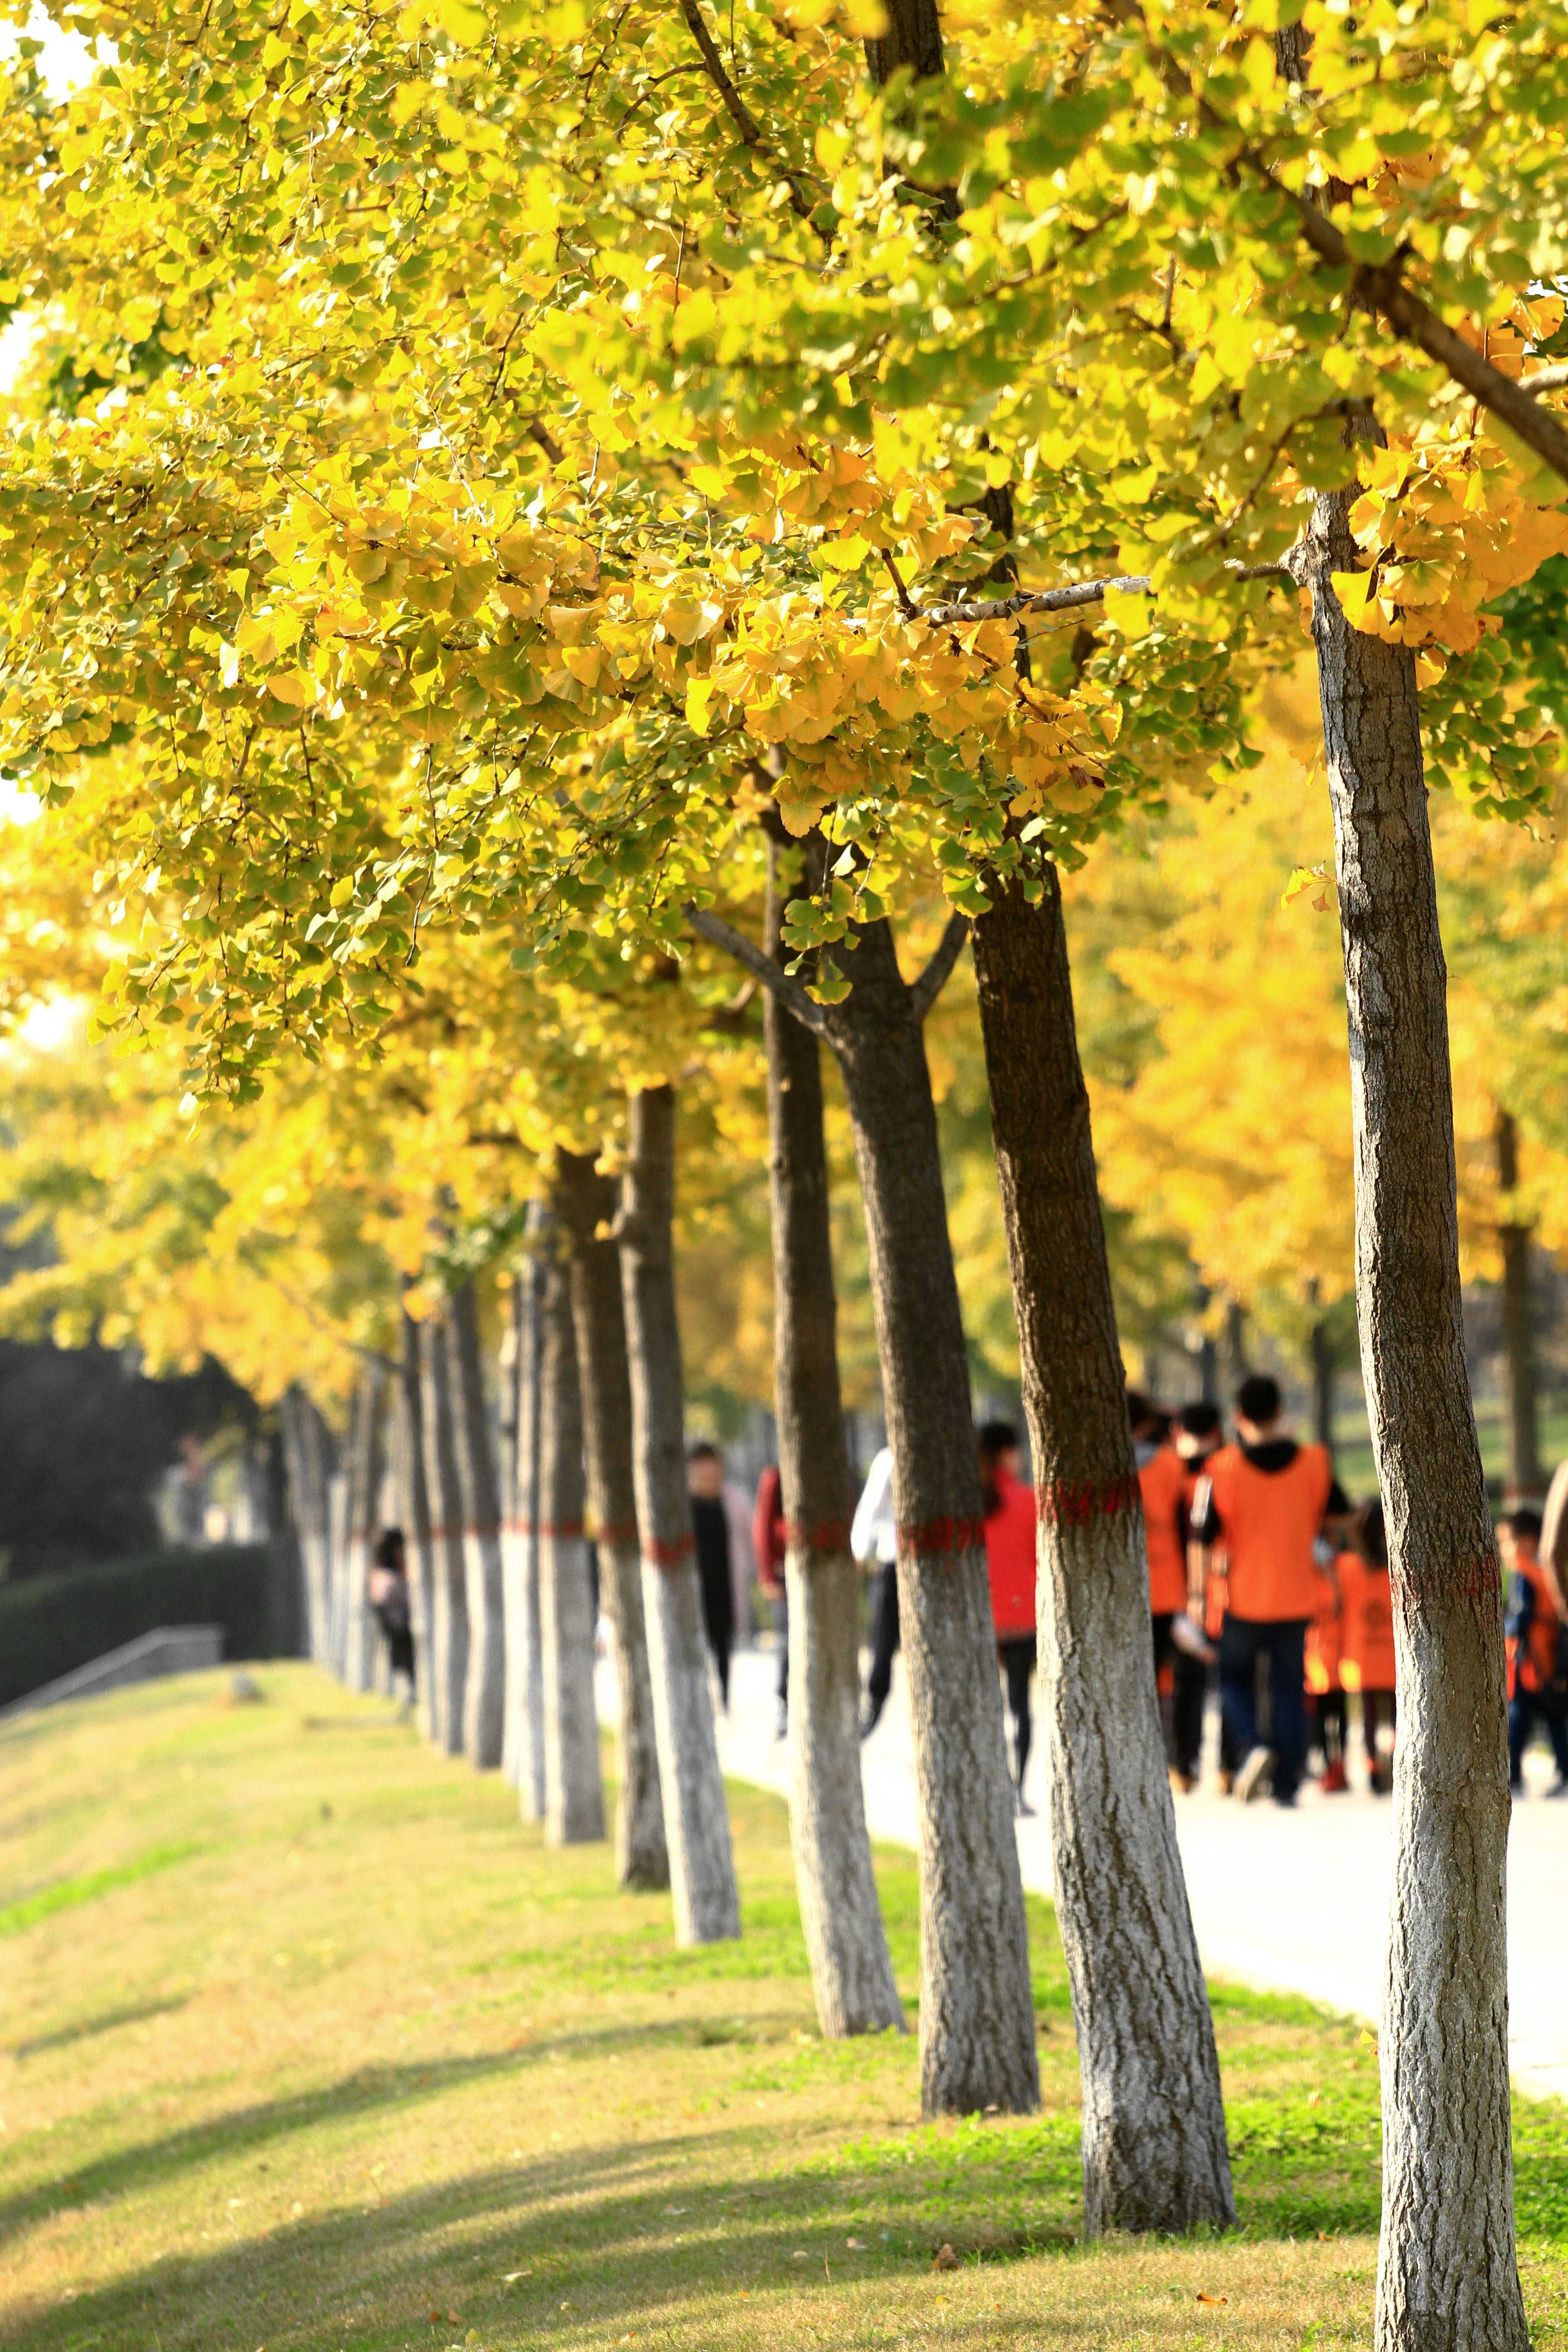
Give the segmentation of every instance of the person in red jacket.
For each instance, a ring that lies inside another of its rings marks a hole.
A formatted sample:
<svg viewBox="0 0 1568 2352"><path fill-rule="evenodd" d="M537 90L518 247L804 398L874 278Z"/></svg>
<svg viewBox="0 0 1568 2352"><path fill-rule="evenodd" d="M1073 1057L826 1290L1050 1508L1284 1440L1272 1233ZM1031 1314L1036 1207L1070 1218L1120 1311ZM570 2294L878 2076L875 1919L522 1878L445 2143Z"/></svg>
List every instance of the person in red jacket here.
<svg viewBox="0 0 1568 2352"><path fill-rule="evenodd" d="M1349 1508L1336 1484L1327 1447L1298 1444L1280 1426L1281 1398L1278 1383L1267 1375L1252 1375L1241 1384L1235 1405L1238 1443L1220 1449L1207 1465L1210 1496L1204 1523L1194 1534L1205 1548L1224 1538L1228 1555L1228 1591L1219 1665L1222 1706L1242 1760L1235 1788L1244 1801L1260 1793L1269 1776L1278 1804L1294 1805L1305 1759L1307 1729L1304 1697L1306 1631L1321 1605L1323 1578L1315 1559L1315 1545L1330 1508ZM1258 1738L1256 1669L1263 1654L1270 1661L1271 1746Z"/></svg>
<svg viewBox="0 0 1568 2352"><path fill-rule="evenodd" d="M1014 1729L1016 1803L1020 1816L1033 1812L1024 1795L1025 1775L1032 1742L1029 1682L1037 1664L1036 1604L1037 1560L1036 1504L1033 1488L1020 1479L1021 1450L1018 1431L1006 1422L994 1421L983 1424L977 1438L984 1510L984 1527L994 1623Z"/></svg>
<svg viewBox="0 0 1568 2352"><path fill-rule="evenodd" d="M1189 1486L1187 1466L1170 1438L1168 1419L1140 1391L1129 1389L1126 1402L1144 1519L1155 1671L1158 1679L1169 1661L1172 1670L1172 1713L1170 1762L1173 1783L1185 1793L1195 1785L1201 1747L1204 1665L1173 1644L1171 1628L1187 1606L1186 1512Z"/></svg>
<svg viewBox="0 0 1568 2352"><path fill-rule="evenodd" d="M1506 1625L1510 1705L1508 1717L1511 1791L1517 1797L1522 1794L1522 1756L1536 1715L1544 1721L1552 1749L1558 1777L1549 1794L1555 1798L1568 1794L1568 1649L1555 1580L1540 1557L1542 1518L1533 1510L1519 1509L1503 1517L1498 1530L1502 1563L1510 1580Z"/></svg>
<svg viewBox="0 0 1568 2352"><path fill-rule="evenodd" d="M753 1508L752 1542L759 1586L770 1604L778 1647L776 1738L782 1739L787 1736L788 1703L789 1633L785 1561L787 1546L781 1473L777 1465L768 1465L761 1475Z"/></svg>

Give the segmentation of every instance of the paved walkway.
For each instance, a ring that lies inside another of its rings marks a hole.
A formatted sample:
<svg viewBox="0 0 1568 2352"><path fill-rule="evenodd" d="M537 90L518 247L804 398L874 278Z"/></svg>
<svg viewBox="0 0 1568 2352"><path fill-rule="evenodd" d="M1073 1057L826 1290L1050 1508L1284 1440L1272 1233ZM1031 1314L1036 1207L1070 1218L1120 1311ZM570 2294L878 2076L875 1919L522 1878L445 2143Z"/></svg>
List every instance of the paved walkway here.
<svg viewBox="0 0 1568 2352"><path fill-rule="evenodd" d="M1353 1792L1328 1799L1309 1789L1293 1812L1205 1795L1177 1799L1178 1826L1190 1899L1204 1963L1211 1974L1264 1989L1296 1991L1341 2011L1375 2020L1379 2011L1392 1858L1391 1802L1369 1796L1359 1784ZM1552 1776L1548 1758L1533 1753L1526 1761L1528 1800L1514 1810L1510 1867L1510 2050L1514 2078L1526 2091L1568 2096L1568 1806L1541 1798ZM731 1714L719 1724L722 1760L731 1777L784 1791L787 1775L785 1745L775 1738L774 1658L762 1649L738 1653L733 1663ZM901 1663L888 1711L862 1753L868 1820L875 1839L913 1846L918 1832L912 1761ZM1026 1792L1041 1812L1017 1824L1025 1885L1048 1895L1051 1886L1049 1842L1044 1821L1043 1773L1037 1747Z"/></svg>

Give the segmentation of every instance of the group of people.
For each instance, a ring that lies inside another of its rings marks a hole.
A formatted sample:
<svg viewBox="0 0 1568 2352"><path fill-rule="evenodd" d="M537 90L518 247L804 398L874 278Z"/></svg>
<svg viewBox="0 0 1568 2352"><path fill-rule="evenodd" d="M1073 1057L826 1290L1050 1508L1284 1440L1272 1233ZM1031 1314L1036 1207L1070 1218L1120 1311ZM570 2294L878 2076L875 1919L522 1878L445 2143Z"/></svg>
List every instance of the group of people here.
<svg viewBox="0 0 1568 2352"><path fill-rule="evenodd" d="M1352 1504L1338 1483L1327 1446L1299 1443L1284 1426L1279 1383L1258 1373L1240 1383L1229 1440L1217 1405L1204 1400L1168 1414L1132 1389L1126 1401L1146 1531L1152 1638L1173 1787L1185 1794L1198 1786L1208 1693L1217 1684L1220 1715L1219 1789L1247 1802L1267 1794L1292 1807L1315 1752L1323 1793L1348 1788L1349 1697L1359 1695L1370 1789L1389 1790L1395 1726L1394 1613L1382 1503ZM1557 1770L1552 1796L1568 1795L1568 1465L1548 1497L1549 1541L1540 1512L1519 1507L1499 1522L1500 1550L1508 1579L1506 1628L1510 1778L1521 1792L1523 1753L1537 1720L1546 1728ZM786 1532L779 1470L764 1469L750 1517L716 1445L701 1440L689 1453L689 1485L703 1619L722 1706L728 1706L731 1653L752 1571L772 1605L777 1637L776 1733L788 1728L788 1623L784 1578ZM1016 1804L1022 1814L1032 1738L1031 1683L1036 1666L1037 1517L1016 1428L994 1419L976 1433L994 1637L1011 1723ZM860 1736L869 1738L886 1708L900 1635L891 1451L874 1457L851 1524L851 1549L870 1578L869 1654ZM376 1548L367 1596L386 1637L395 1683L412 1699L416 1656L403 1535L389 1528Z"/></svg>

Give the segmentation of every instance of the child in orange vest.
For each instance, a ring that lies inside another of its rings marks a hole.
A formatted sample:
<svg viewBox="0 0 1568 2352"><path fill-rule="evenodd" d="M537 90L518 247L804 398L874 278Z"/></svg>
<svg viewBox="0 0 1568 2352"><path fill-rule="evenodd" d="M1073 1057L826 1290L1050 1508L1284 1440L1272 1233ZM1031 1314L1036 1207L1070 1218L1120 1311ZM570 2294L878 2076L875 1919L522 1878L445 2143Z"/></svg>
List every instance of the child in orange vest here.
<svg viewBox="0 0 1568 2352"><path fill-rule="evenodd" d="M1382 1502L1373 1500L1363 1512L1356 1528L1357 1549L1343 1558L1341 1582L1345 1598L1345 1624L1342 1675L1346 1690L1360 1693L1370 1790L1374 1794L1388 1794L1392 1785L1392 1750L1395 1727L1395 1674L1391 1590ZM1390 1760L1385 1766L1379 1752L1379 1733L1385 1723L1389 1733Z"/></svg>
<svg viewBox="0 0 1568 2352"><path fill-rule="evenodd" d="M1347 1717L1345 1693L1342 1679L1343 1639L1343 1587L1342 1580L1346 1555L1339 1554L1326 1575L1324 1591L1317 1612L1308 1628L1305 1651L1306 1686L1311 1705L1316 1740L1324 1756L1324 1769L1319 1784L1322 1793L1342 1793L1348 1787L1344 1758Z"/></svg>
<svg viewBox="0 0 1568 2352"><path fill-rule="evenodd" d="M1521 1758L1536 1716L1545 1723L1557 1769L1557 1780L1549 1793L1554 1798L1568 1794L1568 1648L1557 1592L1538 1553L1543 1521L1536 1512L1522 1508L1504 1517L1498 1529L1502 1563L1510 1579L1506 1624L1509 1684L1509 1727L1510 1786L1515 1796L1522 1795Z"/></svg>

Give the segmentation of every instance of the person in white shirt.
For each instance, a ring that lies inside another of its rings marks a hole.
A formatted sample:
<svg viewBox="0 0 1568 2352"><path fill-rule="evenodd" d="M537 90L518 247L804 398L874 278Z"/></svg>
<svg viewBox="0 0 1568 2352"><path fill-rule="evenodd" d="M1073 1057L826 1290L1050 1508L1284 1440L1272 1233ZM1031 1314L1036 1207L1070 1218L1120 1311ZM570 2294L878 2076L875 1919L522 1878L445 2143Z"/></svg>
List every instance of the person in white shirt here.
<svg viewBox="0 0 1568 2352"><path fill-rule="evenodd" d="M897 1581L897 1521L894 1505L891 1450L884 1445L873 1458L850 1529L853 1556L875 1580L872 1596L872 1658L867 1688L867 1704L860 1728L861 1738L868 1738L877 1727L890 1689L893 1655L900 1646L900 1622Z"/></svg>

